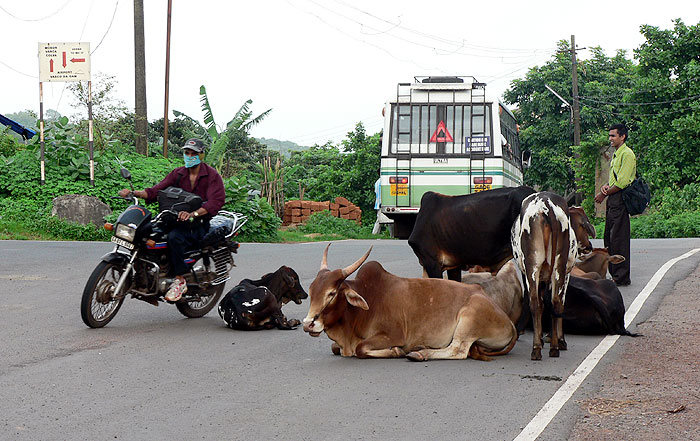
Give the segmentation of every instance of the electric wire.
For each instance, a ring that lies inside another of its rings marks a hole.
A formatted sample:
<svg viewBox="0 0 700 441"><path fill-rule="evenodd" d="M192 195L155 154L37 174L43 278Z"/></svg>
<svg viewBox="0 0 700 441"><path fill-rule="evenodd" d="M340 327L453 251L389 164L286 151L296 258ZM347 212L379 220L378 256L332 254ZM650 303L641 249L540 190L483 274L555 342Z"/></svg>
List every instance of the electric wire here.
<svg viewBox="0 0 700 441"><path fill-rule="evenodd" d="M32 22L42 21L51 17L57 14L65 8L72 0L67 0L64 4L55 11L43 17L35 19L27 19L21 18L13 14L6 9L2 6L0 6L0 10L4 11L5 13L19 21Z"/></svg>
<svg viewBox="0 0 700 441"><path fill-rule="evenodd" d="M652 102L631 103L619 102L608 102L602 101L586 98L579 97L580 100L593 102L593 103L610 105L617 106L637 106L654 105L671 104L700 98L700 94L695 95L673 100L660 101Z"/></svg>
<svg viewBox="0 0 700 441"><path fill-rule="evenodd" d="M700 80L700 77L693 77L685 80L678 81L668 85L656 87L651 89L639 90L630 91L629 93L642 94L659 90L668 89L668 88L675 87L684 83L693 81ZM611 95L587 96L581 96L578 98L599 99L607 99L613 97L619 97L619 94L613 94Z"/></svg>
<svg viewBox="0 0 700 441"><path fill-rule="evenodd" d="M686 107L678 109L665 109L661 112L645 113L623 112L616 112L612 110L603 109L589 105L585 103L581 103L583 107L587 108L593 111L598 113L617 116L634 117L646 117L663 116L669 114L696 112L700 109L696 109L692 107Z"/></svg>
<svg viewBox="0 0 700 441"><path fill-rule="evenodd" d="M36 75L27 74L27 73L20 71L16 69L10 65L0 60L0 64L4 65L5 66L9 69L15 72L28 77L37 79L40 78Z"/></svg>
<svg viewBox="0 0 700 441"><path fill-rule="evenodd" d="M117 0L115 4L115 5L112 17L107 29L102 37L102 38L98 44L90 53L92 55L100 46L109 32L111 28L115 18L119 2L119 0Z"/></svg>

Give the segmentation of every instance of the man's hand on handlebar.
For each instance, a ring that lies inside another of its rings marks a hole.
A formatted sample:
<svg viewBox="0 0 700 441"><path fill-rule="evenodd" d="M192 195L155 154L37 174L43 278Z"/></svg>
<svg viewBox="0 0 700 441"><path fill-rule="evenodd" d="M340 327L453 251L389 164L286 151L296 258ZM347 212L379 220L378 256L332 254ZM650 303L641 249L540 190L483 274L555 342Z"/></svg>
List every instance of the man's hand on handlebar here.
<svg viewBox="0 0 700 441"><path fill-rule="evenodd" d="M123 189L118 192L118 195L123 198L127 198L131 192L131 191L127 189Z"/></svg>

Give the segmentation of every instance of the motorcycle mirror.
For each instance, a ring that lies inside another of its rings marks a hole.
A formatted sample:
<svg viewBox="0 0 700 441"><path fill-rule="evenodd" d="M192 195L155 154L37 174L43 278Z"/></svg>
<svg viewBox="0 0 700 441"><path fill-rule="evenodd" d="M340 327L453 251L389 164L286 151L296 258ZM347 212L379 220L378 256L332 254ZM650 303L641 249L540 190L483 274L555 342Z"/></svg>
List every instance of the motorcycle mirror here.
<svg viewBox="0 0 700 441"><path fill-rule="evenodd" d="M131 180L131 176L130 172L126 169L125 168L121 168L120 172L122 177L128 180Z"/></svg>

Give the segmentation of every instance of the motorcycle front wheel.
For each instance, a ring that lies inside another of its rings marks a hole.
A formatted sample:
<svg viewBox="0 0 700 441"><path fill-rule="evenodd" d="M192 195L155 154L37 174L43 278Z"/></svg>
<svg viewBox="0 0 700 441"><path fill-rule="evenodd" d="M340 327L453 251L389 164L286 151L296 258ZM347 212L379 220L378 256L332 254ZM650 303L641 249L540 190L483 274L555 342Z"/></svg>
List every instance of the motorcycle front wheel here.
<svg viewBox="0 0 700 441"><path fill-rule="evenodd" d="M112 295L121 276L123 271L122 267L112 263L101 261L94 270L87 282L83 292L81 304L81 313L82 319L86 325L92 328L101 328L111 321L117 313L124 301L124 297L117 299L112 299Z"/></svg>
<svg viewBox="0 0 700 441"><path fill-rule="evenodd" d="M199 301L180 301L175 304L179 312L189 318L198 318L207 314L217 303L223 292L225 283L222 283L211 287L200 294L201 300Z"/></svg>

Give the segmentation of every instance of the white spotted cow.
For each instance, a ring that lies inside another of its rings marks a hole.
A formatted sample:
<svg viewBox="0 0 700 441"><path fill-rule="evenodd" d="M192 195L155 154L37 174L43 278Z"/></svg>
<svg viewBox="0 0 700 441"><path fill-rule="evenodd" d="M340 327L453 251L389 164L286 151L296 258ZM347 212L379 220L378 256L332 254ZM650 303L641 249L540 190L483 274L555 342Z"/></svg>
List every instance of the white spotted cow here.
<svg viewBox="0 0 700 441"><path fill-rule="evenodd" d="M513 255L524 276L533 323L533 345L531 360L541 360L542 338L542 316L544 304L551 305L552 313L552 328L549 357L558 357L560 349L565 351L566 345L563 333L562 318L569 276L577 257L577 243L587 250L591 248L586 229L572 224L566 202L561 196L548 192L539 192L531 195L524 199L520 214L512 226L511 236ZM589 222L584 213L583 217L576 216L577 222ZM581 237L577 238L578 230Z"/></svg>

